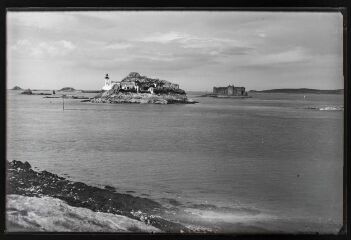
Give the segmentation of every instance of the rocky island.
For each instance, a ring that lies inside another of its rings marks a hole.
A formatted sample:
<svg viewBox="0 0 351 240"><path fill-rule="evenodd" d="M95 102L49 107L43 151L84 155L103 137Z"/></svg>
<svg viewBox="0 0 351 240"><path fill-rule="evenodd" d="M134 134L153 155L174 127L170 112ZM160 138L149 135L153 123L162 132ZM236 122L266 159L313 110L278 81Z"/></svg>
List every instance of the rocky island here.
<svg viewBox="0 0 351 240"><path fill-rule="evenodd" d="M192 104L197 102L187 98L184 90L180 89L178 84L175 84L165 80L155 79L143 76L136 72L131 72L129 75L120 81L111 81L107 73L105 77L105 84L102 89L104 91L91 99L90 102L97 103L136 103L141 104L145 103L160 104Z"/></svg>
<svg viewBox="0 0 351 240"><path fill-rule="evenodd" d="M60 91L68 92L72 92L76 91L74 88L70 87L65 87L59 90Z"/></svg>
<svg viewBox="0 0 351 240"><path fill-rule="evenodd" d="M16 86L11 89L12 90L23 90L21 87L17 86Z"/></svg>
<svg viewBox="0 0 351 240"><path fill-rule="evenodd" d="M50 93L42 93L44 92L38 93L33 93L34 89L33 92L31 89L27 89L22 92L21 93L21 94L28 95L53 95Z"/></svg>

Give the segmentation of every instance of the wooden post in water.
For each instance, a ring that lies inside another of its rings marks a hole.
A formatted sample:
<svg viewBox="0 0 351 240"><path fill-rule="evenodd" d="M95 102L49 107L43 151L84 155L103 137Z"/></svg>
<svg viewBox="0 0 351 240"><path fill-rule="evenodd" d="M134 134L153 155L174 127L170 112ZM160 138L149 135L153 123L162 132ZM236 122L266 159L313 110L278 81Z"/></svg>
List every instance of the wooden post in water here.
<svg viewBox="0 0 351 240"><path fill-rule="evenodd" d="M62 100L63 106L63 112L64 110L64 99L65 95L62 95L63 102Z"/></svg>

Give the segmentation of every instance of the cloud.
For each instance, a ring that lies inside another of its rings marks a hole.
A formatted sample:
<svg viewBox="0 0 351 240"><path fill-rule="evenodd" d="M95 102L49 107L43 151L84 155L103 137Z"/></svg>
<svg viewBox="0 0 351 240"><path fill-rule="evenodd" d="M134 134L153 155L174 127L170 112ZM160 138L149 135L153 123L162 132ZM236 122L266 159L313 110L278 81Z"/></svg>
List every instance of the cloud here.
<svg viewBox="0 0 351 240"><path fill-rule="evenodd" d="M184 48L195 48L199 49L206 48L219 48L221 49L226 48L239 47L243 47L246 45L234 39L217 38L205 37L201 37L194 36L190 37L181 39L181 43L182 43Z"/></svg>
<svg viewBox="0 0 351 240"><path fill-rule="evenodd" d="M76 48L74 44L72 42L64 40L59 41L57 42L62 45L65 49L72 50Z"/></svg>
<svg viewBox="0 0 351 240"><path fill-rule="evenodd" d="M156 33L151 36L148 36L140 40L141 42L148 43L160 44L168 47L167 52L174 53L179 56L179 54L183 54L183 58L191 56L201 55L201 59L210 58L219 58L228 56L233 55L244 55L248 54L256 48L253 44L249 44L248 41L241 41L237 39L233 38L225 38L206 36L199 36L192 34L177 32L167 32L165 33ZM166 61L170 59L168 55ZM145 46L146 48L149 46Z"/></svg>
<svg viewBox="0 0 351 240"><path fill-rule="evenodd" d="M268 35L265 33L261 32L257 34L259 35L258 36L262 38L264 38Z"/></svg>
<svg viewBox="0 0 351 240"><path fill-rule="evenodd" d="M185 48L214 48L230 46L230 47L234 46L238 46L242 47L247 45L245 43L234 39L207 37L192 35L187 33L173 32L166 33L156 33L151 36L145 37L139 41L146 42L150 42L166 44L169 43L176 42L180 44Z"/></svg>
<svg viewBox="0 0 351 240"><path fill-rule="evenodd" d="M129 43L112 43L114 44L110 44L105 47L107 49L114 49L118 50L131 48L133 45Z"/></svg>
<svg viewBox="0 0 351 240"><path fill-rule="evenodd" d="M67 26L71 26L76 23L77 23L77 19L68 12L62 12L58 13L52 12L37 12L34 14L31 12L7 12L7 18L10 23L14 23L21 26L52 30L59 28L63 29Z"/></svg>
<svg viewBox="0 0 351 240"><path fill-rule="evenodd" d="M38 58L56 70L58 62L66 62L70 66L61 72L69 71L80 76L83 72L90 71L100 76L102 72L119 72L140 71L169 74L176 76L175 72L179 72L182 79L183 71L194 76L199 75L209 88L217 74L226 83L226 79L232 76L243 82L246 78L249 83L257 75L259 79L264 78L268 82L272 82L284 73L286 83L280 82L281 86L289 84L288 79L293 79L292 75L316 71L330 71L336 76L318 75L319 82L335 80L338 69L342 69L342 18L332 13L315 14L307 13L237 12L226 12L130 11L44 12L9 12L7 16L8 63L21 61L23 65L37 64ZM328 55L334 56L330 61L329 69L325 62ZM16 70L12 74L19 75L18 65L12 64ZM87 82L81 78L82 89ZM92 83L96 80L91 78Z"/></svg>
<svg viewBox="0 0 351 240"><path fill-rule="evenodd" d="M295 47L295 48L285 51L275 53L265 54L259 55L259 54L251 57L247 64L253 66L260 66L277 65L293 63L306 62L312 59L312 57L308 52L306 49L299 47Z"/></svg>
<svg viewBox="0 0 351 240"><path fill-rule="evenodd" d="M18 50L30 47L31 44L29 40L25 39L20 39L22 40L18 40L11 48L13 50Z"/></svg>
<svg viewBox="0 0 351 240"><path fill-rule="evenodd" d="M184 35L180 33L174 32L169 32L167 33L156 33L150 36L140 39L140 41L145 42L151 42L160 43L164 44L169 43L173 41L180 40L185 38L189 38L187 34Z"/></svg>
<svg viewBox="0 0 351 240"><path fill-rule="evenodd" d="M26 56L37 58L56 57L65 56L71 53L77 47L71 42L66 40L52 41L46 41L36 42L25 39L21 39L23 40L18 40L10 49L14 51L21 55Z"/></svg>

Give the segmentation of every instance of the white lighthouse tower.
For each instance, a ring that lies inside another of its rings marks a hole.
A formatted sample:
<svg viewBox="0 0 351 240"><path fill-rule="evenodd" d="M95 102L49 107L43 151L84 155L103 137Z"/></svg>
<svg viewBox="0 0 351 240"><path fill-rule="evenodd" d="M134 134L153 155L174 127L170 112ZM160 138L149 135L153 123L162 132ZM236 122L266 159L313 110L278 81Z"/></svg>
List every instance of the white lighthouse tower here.
<svg viewBox="0 0 351 240"><path fill-rule="evenodd" d="M118 86L117 90L120 86L121 88L121 82L117 81L112 81L109 76L108 73L105 76L105 84L102 88L102 90L107 91L111 90L116 84Z"/></svg>
<svg viewBox="0 0 351 240"><path fill-rule="evenodd" d="M110 79L108 73L106 73L105 78L105 84L102 88L102 90L108 91L109 90L112 88L111 80Z"/></svg>

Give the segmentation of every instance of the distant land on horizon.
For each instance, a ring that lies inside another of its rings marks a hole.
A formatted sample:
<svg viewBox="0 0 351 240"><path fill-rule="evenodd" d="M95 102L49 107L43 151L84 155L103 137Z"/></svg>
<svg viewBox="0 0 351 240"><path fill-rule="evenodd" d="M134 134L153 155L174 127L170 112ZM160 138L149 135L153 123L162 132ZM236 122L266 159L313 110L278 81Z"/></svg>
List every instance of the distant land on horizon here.
<svg viewBox="0 0 351 240"><path fill-rule="evenodd" d="M281 88L283 89L278 89L258 90L250 90L247 92L252 93L299 93L304 94L308 93L315 94L344 94L344 89L335 89L323 90L319 89L299 88ZM70 90L88 92L99 92L102 90L90 90L76 89L69 87L65 87L66 88L59 89L53 89L56 90L60 91L70 88L72 88ZM192 94L210 93L213 91L207 91L203 90L203 91L199 90L199 91L190 90L185 92ZM33 91L51 91L53 90L45 89L33 89ZM14 88L8 90L24 90L16 85Z"/></svg>
<svg viewBox="0 0 351 240"><path fill-rule="evenodd" d="M257 91L255 90L250 90L249 93L256 93L254 92L261 93L299 93L303 94L303 93L322 94L342 94L344 93L344 89L325 90L316 89L302 88L284 88L282 89L273 89Z"/></svg>

